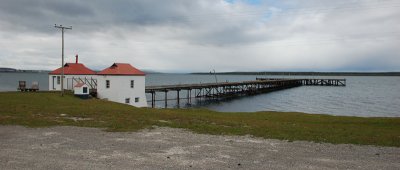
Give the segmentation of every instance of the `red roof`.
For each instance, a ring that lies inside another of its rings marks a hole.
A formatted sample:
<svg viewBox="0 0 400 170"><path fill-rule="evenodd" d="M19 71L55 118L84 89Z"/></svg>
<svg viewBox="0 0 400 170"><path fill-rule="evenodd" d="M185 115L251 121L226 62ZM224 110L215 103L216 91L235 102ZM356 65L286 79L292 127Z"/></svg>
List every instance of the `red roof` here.
<svg viewBox="0 0 400 170"><path fill-rule="evenodd" d="M87 84L80 82L82 83L78 83L73 87L81 87Z"/></svg>
<svg viewBox="0 0 400 170"><path fill-rule="evenodd" d="M144 76L145 74L145 73L136 68L131 65L127 63L114 63L113 65L97 73L97 74L102 75L137 75Z"/></svg>
<svg viewBox="0 0 400 170"><path fill-rule="evenodd" d="M94 75L97 73L92 70L88 68L84 65L80 63L66 63L64 66L64 74L67 75ZM57 74L57 75L62 73L62 69L61 67L49 73L50 74Z"/></svg>

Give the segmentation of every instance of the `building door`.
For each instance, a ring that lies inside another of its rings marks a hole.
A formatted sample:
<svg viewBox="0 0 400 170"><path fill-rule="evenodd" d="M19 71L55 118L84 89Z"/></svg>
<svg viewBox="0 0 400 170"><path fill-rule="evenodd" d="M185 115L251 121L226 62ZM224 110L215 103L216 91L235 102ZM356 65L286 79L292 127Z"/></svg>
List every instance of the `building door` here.
<svg viewBox="0 0 400 170"><path fill-rule="evenodd" d="M55 87L56 76L53 76L52 85L53 90L57 89Z"/></svg>

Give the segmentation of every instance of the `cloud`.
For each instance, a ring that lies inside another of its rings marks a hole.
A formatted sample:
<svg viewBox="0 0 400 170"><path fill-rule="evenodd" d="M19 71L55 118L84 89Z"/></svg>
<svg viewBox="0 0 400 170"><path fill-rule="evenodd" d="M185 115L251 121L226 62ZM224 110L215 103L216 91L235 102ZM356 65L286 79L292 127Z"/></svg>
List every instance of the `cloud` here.
<svg viewBox="0 0 400 170"><path fill-rule="evenodd" d="M36 1L24 0L3 0L0 9L0 67L11 67L29 69L54 69L60 66L61 38L60 31L54 28L54 24L72 25L73 29L65 33L66 61L73 61L75 54L79 54L81 62L95 69L101 69L115 62L128 62L139 68L170 72L190 72L215 70L220 71L304 70L315 71L400 71L400 50L397 46L400 36L400 23L398 19L400 15L400 3L392 0L338 1L309 0L305 1L254 1L240 0L234 1L196 0L192 1L182 0L157 1L153 0L128 0L110 1L106 0L86 1L71 0L67 1L55 0L40 0Z"/></svg>

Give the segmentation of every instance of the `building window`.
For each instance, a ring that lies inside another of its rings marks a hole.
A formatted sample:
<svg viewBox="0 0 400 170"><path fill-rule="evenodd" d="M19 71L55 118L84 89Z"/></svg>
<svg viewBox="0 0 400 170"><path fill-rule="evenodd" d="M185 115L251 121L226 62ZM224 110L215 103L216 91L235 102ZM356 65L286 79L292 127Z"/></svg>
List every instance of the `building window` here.
<svg viewBox="0 0 400 170"><path fill-rule="evenodd" d="M130 102L130 98L126 98L125 101L125 103L129 104Z"/></svg>
<svg viewBox="0 0 400 170"><path fill-rule="evenodd" d="M131 80L130 83L130 87L133 88L134 88L134 80Z"/></svg>
<svg viewBox="0 0 400 170"><path fill-rule="evenodd" d="M139 101L139 97L136 97L135 100L136 103L140 102Z"/></svg>
<svg viewBox="0 0 400 170"><path fill-rule="evenodd" d="M83 93L86 94L87 92L87 87L83 87Z"/></svg>
<svg viewBox="0 0 400 170"><path fill-rule="evenodd" d="M60 84L61 79L60 76L57 76L57 84Z"/></svg>
<svg viewBox="0 0 400 170"><path fill-rule="evenodd" d="M110 80L106 80L106 88L110 88Z"/></svg>

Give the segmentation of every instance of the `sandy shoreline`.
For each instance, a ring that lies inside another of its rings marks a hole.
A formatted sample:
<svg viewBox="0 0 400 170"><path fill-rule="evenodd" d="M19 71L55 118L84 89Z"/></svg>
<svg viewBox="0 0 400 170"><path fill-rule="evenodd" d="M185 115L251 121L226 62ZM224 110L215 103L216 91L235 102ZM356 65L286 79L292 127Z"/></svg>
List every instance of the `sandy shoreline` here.
<svg viewBox="0 0 400 170"><path fill-rule="evenodd" d="M19 126L0 126L0 169L117 169L240 169L365 169L400 169L400 148L350 145L344 144L338 145L296 141L292 142L269 139L254 138L247 136L220 136L197 134L185 130L168 128L158 128L136 132L105 132L100 129L75 127L27 128Z"/></svg>

